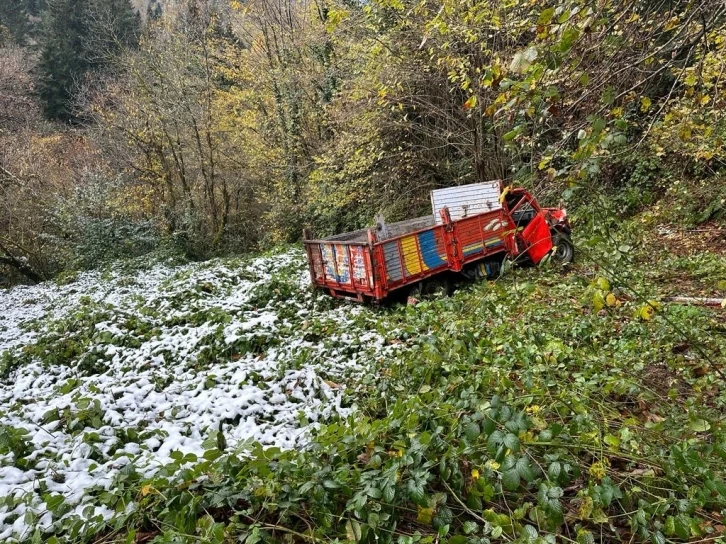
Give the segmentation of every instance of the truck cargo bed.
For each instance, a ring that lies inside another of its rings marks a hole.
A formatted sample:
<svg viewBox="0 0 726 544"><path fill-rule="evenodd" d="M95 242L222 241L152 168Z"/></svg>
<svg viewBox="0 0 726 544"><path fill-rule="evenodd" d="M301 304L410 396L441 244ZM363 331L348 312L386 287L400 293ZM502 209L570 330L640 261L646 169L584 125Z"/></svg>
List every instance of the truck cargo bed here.
<svg viewBox="0 0 726 544"><path fill-rule="evenodd" d="M379 219L375 228L363 229L315 240L306 230L304 240L313 285L325 289L333 296L353 298L359 300L381 300L397 289L426 284L432 277L445 272L463 272L470 276L479 263L500 260L506 255L514 257L523 253L537 263L552 249L551 229L561 220L566 227L564 210L542 209L524 188L500 193L499 183L489 182L432 191L432 208L439 213L388 224Z"/></svg>

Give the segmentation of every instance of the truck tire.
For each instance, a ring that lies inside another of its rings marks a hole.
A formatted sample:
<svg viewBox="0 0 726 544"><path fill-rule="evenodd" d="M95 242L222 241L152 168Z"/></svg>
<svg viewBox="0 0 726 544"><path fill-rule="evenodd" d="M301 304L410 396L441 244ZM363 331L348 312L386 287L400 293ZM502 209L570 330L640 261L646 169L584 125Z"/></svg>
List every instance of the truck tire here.
<svg viewBox="0 0 726 544"><path fill-rule="evenodd" d="M552 240L555 247L552 256L552 260L562 265L565 265L573 263L575 258L575 249L570 237L568 235L558 232L553 235Z"/></svg>
<svg viewBox="0 0 726 544"><path fill-rule="evenodd" d="M409 300L412 299L417 301L423 299L429 300L443 296L448 296L451 294L452 290L451 284L447 278L434 277L422 281L412 285L408 292Z"/></svg>

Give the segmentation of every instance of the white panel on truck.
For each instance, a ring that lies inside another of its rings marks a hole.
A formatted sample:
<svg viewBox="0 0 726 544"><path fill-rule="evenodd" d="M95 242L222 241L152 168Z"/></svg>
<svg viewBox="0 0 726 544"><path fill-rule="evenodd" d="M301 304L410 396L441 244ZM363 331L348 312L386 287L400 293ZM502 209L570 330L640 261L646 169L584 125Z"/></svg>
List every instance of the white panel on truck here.
<svg viewBox="0 0 726 544"><path fill-rule="evenodd" d="M502 208L499 200L500 194L500 185L499 181L490 182L478 183L435 190L431 192L432 209L436 224L441 224L442 220L439 211L445 207L448 207L451 219L455 220Z"/></svg>

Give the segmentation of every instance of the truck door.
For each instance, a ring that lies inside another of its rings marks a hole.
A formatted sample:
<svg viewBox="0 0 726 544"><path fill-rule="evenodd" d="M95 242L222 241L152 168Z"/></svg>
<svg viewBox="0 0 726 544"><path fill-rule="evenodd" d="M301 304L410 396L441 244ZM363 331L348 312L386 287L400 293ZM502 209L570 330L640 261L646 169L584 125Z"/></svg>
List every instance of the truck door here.
<svg viewBox="0 0 726 544"><path fill-rule="evenodd" d="M518 229L523 229L519 233L519 238L523 241L529 256L534 263L538 263L549 253L553 246L549 226L534 198L527 191L517 191L507 197L507 201L510 217Z"/></svg>

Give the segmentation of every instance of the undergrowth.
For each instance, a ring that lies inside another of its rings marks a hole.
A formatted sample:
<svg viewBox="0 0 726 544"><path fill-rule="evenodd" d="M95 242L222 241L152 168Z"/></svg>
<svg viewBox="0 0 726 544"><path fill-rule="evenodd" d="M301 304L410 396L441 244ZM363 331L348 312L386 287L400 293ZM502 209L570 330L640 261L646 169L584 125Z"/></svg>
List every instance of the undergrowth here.
<svg viewBox="0 0 726 544"><path fill-rule="evenodd" d="M203 455L173 453L171 462L150 478L129 463L116 478L114 490L98 494L98 500L117 515L112 521L68 519L47 542L73 541L134 542L372 542L478 544L493 542L636 542L719 541L724 533L726 507L723 366L726 343L722 319L711 310L663 303L649 248L638 239L636 222L608 240L610 232L588 229L588 239L578 239L582 262L567 272L550 266L514 269L497 281L461 286L453 296L407 306L368 309L351 318L384 336L386 344L399 347L362 378L347 384L346 401L357 408L350 417L322 425L304 450L284 450L249 443L228 444L222 431L209 433ZM659 263L667 270L690 269L695 280L713 284L719 280L721 258L659 256ZM287 274L280 274L248 301L257 307L291 296L295 289ZM310 340L322 342L346 331L346 323L291 321L306 330ZM0 449L25 452L23 433L4 429ZM62 499L48 495L48 510L65 508ZM203 356L204 364L214 365L214 353ZM39 541L47 537L39 531L32 538Z"/></svg>

